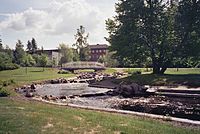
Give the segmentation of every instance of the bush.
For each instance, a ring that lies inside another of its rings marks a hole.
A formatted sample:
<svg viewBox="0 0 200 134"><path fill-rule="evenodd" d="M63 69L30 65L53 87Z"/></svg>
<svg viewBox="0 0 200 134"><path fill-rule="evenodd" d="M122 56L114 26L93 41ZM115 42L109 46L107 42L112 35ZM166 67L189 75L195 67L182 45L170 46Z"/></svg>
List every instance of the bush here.
<svg viewBox="0 0 200 134"><path fill-rule="evenodd" d="M0 88L0 97L6 97L10 95L9 91L4 88Z"/></svg>
<svg viewBox="0 0 200 134"><path fill-rule="evenodd" d="M142 72L138 70L133 72L132 71L132 75L138 75L142 73Z"/></svg>
<svg viewBox="0 0 200 134"><path fill-rule="evenodd" d="M62 70L57 73L59 74L70 74L72 72L68 71Z"/></svg>
<svg viewBox="0 0 200 134"><path fill-rule="evenodd" d="M8 80L4 81L0 81L0 86L4 86L5 87L15 83L15 81L13 80Z"/></svg>
<svg viewBox="0 0 200 134"><path fill-rule="evenodd" d="M124 71L128 73L128 74L135 75L141 74L143 72L139 69L128 69Z"/></svg>
<svg viewBox="0 0 200 134"><path fill-rule="evenodd" d="M11 70L18 69L20 66L16 64L12 63L7 63L5 64L0 64L0 71L5 70Z"/></svg>

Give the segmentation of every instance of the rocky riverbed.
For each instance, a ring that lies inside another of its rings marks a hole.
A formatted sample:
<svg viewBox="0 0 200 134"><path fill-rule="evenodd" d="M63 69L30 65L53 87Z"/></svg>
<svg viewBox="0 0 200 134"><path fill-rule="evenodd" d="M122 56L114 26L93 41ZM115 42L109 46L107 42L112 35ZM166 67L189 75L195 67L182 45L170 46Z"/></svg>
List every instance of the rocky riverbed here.
<svg viewBox="0 0 200 134"><path fill-rule="evenodd" d="M102 88L103 86L97 81L102 81L100 83L109 83L112 78L117 77L112 75L98 74L94 73L86 74L84 73L73 79L59 79L47 81L43 84L33 84L29 86L24 86L21 88L16 89L17 92L22 94L28 97L35 97L43 100L66 104L74 104L82 106L90 106L100 108L110 108L124 110L134 111L155 114L169 116L191 119L200 121L200 99L192 96L188 97L183 97L179 98L170 96L165 96L149 92L147 92L147 88L138 85L134 83L130 84L108 85L116 88ZM96 87L90 87L88 83L97 82ZM102 80L109 80L109 82L103 82Z"/></svg>

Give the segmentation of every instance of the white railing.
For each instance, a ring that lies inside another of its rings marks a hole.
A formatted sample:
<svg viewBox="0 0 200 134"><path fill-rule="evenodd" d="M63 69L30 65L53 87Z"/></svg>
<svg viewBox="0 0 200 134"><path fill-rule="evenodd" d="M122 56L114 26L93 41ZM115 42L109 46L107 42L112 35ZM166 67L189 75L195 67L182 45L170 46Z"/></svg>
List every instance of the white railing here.
<svg viewBox="0 0 200 134"><path fill-rule="evenodd" d="M104 68L106 67L102 64L97 62L69 62L71 63L67 63L62 66L62 68Z"/></svg>

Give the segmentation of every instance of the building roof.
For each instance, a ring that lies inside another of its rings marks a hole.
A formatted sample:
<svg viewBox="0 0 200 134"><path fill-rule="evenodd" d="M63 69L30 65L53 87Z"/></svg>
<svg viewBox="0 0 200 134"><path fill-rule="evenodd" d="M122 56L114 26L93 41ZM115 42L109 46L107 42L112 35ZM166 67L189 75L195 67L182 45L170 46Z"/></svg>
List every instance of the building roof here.
<svg viewBox="0 0 200 134"><path fill-rule="evenodd" d="M106 48L104 49L108 48L108 45L104 44L98 44L94 45L89 45L89 48L92 49L99 49Z"/></svg>

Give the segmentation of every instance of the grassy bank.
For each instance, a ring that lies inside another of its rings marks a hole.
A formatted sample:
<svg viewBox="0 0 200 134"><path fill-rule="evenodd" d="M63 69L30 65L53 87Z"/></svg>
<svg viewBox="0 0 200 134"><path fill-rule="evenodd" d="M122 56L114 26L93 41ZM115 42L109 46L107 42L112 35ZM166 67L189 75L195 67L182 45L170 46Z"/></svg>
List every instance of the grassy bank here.
<svg viewBox="0 0 200 134"><path fill-rule="evenodd" d="M200 68L180 68L179 67L178 72L176 68L171 68L167 69L167 70L164 75L155 75L150 73L152 72L146 72L146 69L142 69L136 68L138 69L130 69L128 70L134 72L135 71L141 70L142 74L140 75L134 75L134 74L122 80L124 81L128 81L135 82L141 85L185 85L191 87L200 87Z"/></svg>
<svg viewBox="0 0 200 134"><path fill-rule="evenodd" d="M20 134L27 133L31 134L32 133L36 134L41 133L48 133L46 134L55 133L63 133L68 134L79 133L83 134L84 133L118 134L133 134L131 133L138 134L172 134L170 133L177 134L196 134L200 133L200 130L197 129L183 128L166 123L149 119L131 116L114 114L101 112L96 112L92 111L69 108L50 105L44 104L38 102L24 101L17 99L0 98L0 133L7 133Z"/></svg>
<svg viewBox="0 0 200 134"><path fill-rule="evenodd" d="M74 76L74 74L58 74L59 69L49 68L45 68L45 71L43 71L43 68L33 67L29 67L26 74L26 68L21 68L14 70L0 71L0 89L3 85L4 90L7 90L8 93L12 95L17 95L10 89L14 89L15 87L20 86L25 84L29 84L33 82L52 79L63 77L61 78L66 78Z"/></svg>
<svg viewBox="0 0 200 134"><path fill-rule="evenodd" d="M43 80L51 79L55 78L64 77L69 77L73 75L74 74L58 74L58 70L53 68L45 68L45 71L43 71L43 68L32 67L28 68L27 74L26 72L26 68L22 68L15 70L4 71L0 71L0 80L9 80L11 79L17 82L29 82Z"/></svg>

